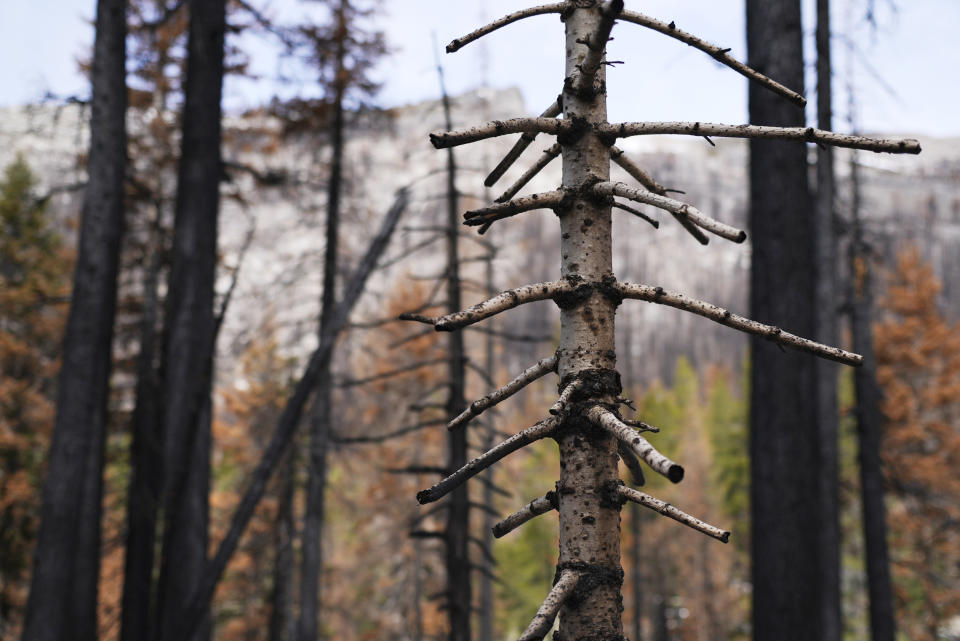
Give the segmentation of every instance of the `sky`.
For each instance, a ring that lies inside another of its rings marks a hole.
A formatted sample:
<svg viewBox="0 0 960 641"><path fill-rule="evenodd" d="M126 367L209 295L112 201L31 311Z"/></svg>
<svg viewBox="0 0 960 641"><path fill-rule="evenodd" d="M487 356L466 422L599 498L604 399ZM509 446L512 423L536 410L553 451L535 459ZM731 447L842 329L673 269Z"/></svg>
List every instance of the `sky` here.
<svg viewBox="0 0 960 641"><path fill-rule="evenodd" d="M849 130L846 86L852 81L856 89L858 128L864 132L960 136L956 105L960 104L960 0L878 0L878 26L872 30L863 19L864 0L834 0L835 130ZM384 0L385 16L379 22L394 53L376 69L383 86L374 102L386 108L438 97L435 56L440 52L450 92L456 94L484 84L497 88L521 87L529 113L542 111L558 95L563 76L563 29L556 15L540 16L512 24L452 54L442 53L445 43L496 17L541 0ZM614 30L608 57L626 62L608 71L610 120L693 120L736 124L747 121L746 80L704 54L671 39L628 23L620 23ZM77 69L77 59L86 56L92 43L95 0L0 0L0 107L36 102L48 92L62 96L88 94L89 88ZM627 0L627 7L669 22L722 46L745 61L744 0ZM283 67L268 40L258 36L243 41L261 81L230 81L225 88L225 104L233 111L263 103L275 92L293 92L271 81ZM315 5L295 0L260 0L255 3L268 14L287 20L316 12ZM813 51L813 0L804 0L808 53ZM811 67L805 92L812 105L816 90Z"/></svg>

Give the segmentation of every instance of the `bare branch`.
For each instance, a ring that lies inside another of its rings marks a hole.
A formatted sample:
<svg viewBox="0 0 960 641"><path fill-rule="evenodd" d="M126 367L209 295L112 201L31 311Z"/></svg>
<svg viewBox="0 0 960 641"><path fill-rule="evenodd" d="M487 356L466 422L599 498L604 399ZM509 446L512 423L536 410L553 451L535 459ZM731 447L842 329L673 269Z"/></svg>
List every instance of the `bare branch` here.
<svg viewBox="0 0 960 641"><path fill-rule="evenodd" d="M594 83L597 72L603 62L606 50L606 46L616 19L624 9L624 0L608 0L600 6L601 17L594 32L589 37L588 41L577 40L586 46L588 51L578 68L579 70L575 78L571 79L572 88L578 94L582 95L595 92Z"/></svg>
<svg viewBox="0 0 960 641"><path fill-rule="evenodd" d="M554 491L550 491L545 496L534 499L520 510L512 514L495 524L492 528L492 533L495 538L500 538L519 527L528 521L538 516L553 510L558 509L559 504L557 495Z"/></svg>
<svg viewBox="0 0 960 641"><path fill-rule="evenodd" d="M747 78L784 97L800 107L806 106L806 99L800 94L767 77L737 60L728 54L729 50L721 48L677 28L673 22L665 23L633 11L624 11L620 16L622 20L643 26L674 38L706 53L719 62L731 68Z"/></svg>
<svg viewBox="0 0 960 641"><path fill-rule="evenodd" d="M563 413L573 394L584 385L584 381L580 378L575 379L566 386L561 393L558 399L549 410L549 413L556 416Z"/></svg>
<svg viewBox="0 0 960 641"><path fill-rule="evenodd" d="M501 338L507 341L524 342L536 343L537 342L545 342L554 340L554 336L548 335L518 334L482 326L473 326L466 329L487 334Z"/></svg>
<svg viewBox="0 0 960 641"><path fill-rule="evenodd" d="M431 245L445 237L442 235L435 235L412 246L398 255L383 261L378 264L377 268L383 270L405 259L419 251Z"/></svg>
<svg viewBox="0 0 960 641"><path fill-rule="evenodd" d="M601 182L593 186L594 192L600 195L613 196L618 196L654 206L685 218L700 227L723 238L739 243L743 242L746 238L745 232L710 218L692 206L670 198L630 187L623 183Z"/></svg>
<svg viewBox="0 0 960 641"><path fill-rule="evenodd" d="M637 456L653 469L673 482L677 483L685 476L683 468L660 453L645 439L635 430L624 424L614 413L600 405L596 405L588 410L587 417L593 422L611 433L635 452Z"/></svg>
<svg viewBox="0 0 960 641"><path fill-rule="evenodd" d="M635 208L616 201L612 203L612 207L626 211L640 218L648 223L656 229L659 229L659 221L648 216L639 210Z"/></svg>
<svg viewBox="0 0 960 641"><path fill-rule="evenodd" d="M503 203L509 201L543 169L561 154L561 145L556 143L544 152L534 165L530 168L511 186L500 196L496 200L497 203Z"/></svg>
<svg viewBox="0 0 960 641"><path fill-rule="evenodd" d="M647 494L621 485L617 490L624 498L656 511L724 543L728 543L730 536L729 532L708 524L659 499L653 497Z"/></svg>
<svg viewBox="0 0 960 641"><path fill-rule="evenodd" d="M493 391L482 398L475 401L457 417L447 424L447 430L454 430L470 422L473 417L481 414L486 410L509 398L531 383L557 369L557 357L554 355L538 361L535 365L527 368L517 377L499 389Z"/></svg>
<svg viewBox="0 0 960 641"><path fill-rule="evenodd" d="M519 20L539 15L554 13L561 13L568 8L569 2L559 2L533 7L508 14L460 38L451 41L446 47L446 53L454 53L466 45L494 31Z"/></svg>
<svg viewBox="0 0 960 641"><path fill-rule="evenodd" d="M366 444L381 443L396 438L433 426L439 425L444 423L444 419L434 419L403 427L383 434L377 435L346 437L338 436L333 439L337 444Z"/></svg>
<svg viewBox="0 0 960 641"><path fill-rule="evenodd" d="M570 597L576 587L580 577L578 572L567 569L562 571L559 579L552 588L524 633L519 637L518 641L541 641L549 632L563 603Z"/></svg>
<svg viewBox="0 0 960 641"><path fill-rule="evenodd" d="M639 486L645 485L645 478L642 467L639 460L633 450L622 441L618 441L618 454L630 473L634 483Z"/></svg>
<svg viewBox="0 0 960 641"><path fill-rule="evenodd" d="M502 292L494 297L471 307L463 311L437 318L434 323L435 327L438 331L451 331L477 322L522 304L551 299L559 294L571 292L575 288L571 282L564 280L559 281L533 284Z"/></svg>
<svg viewBox="0 0 960 641"><path fill-rule="evenodd" d="M658 183L646 172L625 155L624 151L614 145L610 147L612 160L649 191L662 196L666 196L669 190ZM682 216L670 212L673 217L699 242L704 245L708 244L709 240L694 224Z"/></svg>
<svg viewBox="0 0 960 641"><path fill-rule="evenodd" d="M788 140L806 142L878 152L918 154L921 150L919 143L913 139L880 139L837 133L809 127L784 127L749 125L729 125L695 122L625 122L617 124L601 124L596 127L599 134L614 137L667 134L757 139Z"/></svg>
<svg viewBox="0 0 960 641"><path fill-rule="evenodd" d="M554 118L538 117L540 118L520 118L492 121L476 127L458 131L430 133L430 140L434 147L438 149L453 147L495 137L517 133L547 133L555 135L571 127L571 123L565 120Z"/></svg>
<svg viewBox="0 0 960 641"><path fill-rule="evenodd" d="M461 468L432 487L417 494L417 499L420 504L424 504L438 500L466 481L495 463L509 454L527 445L550 435L556 428L558 424L557 420L552 417L539 422L535 425L520 432L497 445L482 455L474 459Z"/></svg>
<svg viewBox="0 0 960 641"><path fill-rule="evenodd" d="M363 378L355 379L347 379L340 382L337 386L344 388L359 386L382 380L427 367L446 362L446 358L438 358L427 361L418 362L399 368L383 372Z"/></svg>
<svg viewBox="0 0 960 641"><path fill-rule="evenodd" d="M540 209L553 209L561 206L567 193L561 189L555 191L531 195L506 202L494 204L480 209L469 211L464 214L464 224L470 226L479 226L516 215L525 212Z"/></svg>
<svg viewBox="0 0 960 641"><path fill-rule="evenodd" d="M537 137L538 133L524 133L507 154L487 177L484 182L485 187L491 187L496 183ZM541 114L540 118L556 118L562 112L559 98Z"/></svg>
<svg viewBox="0 0 960 641"><path fill-rule="evenodd" d="M862 364L862 356L812 341L784 331L777 327L763 324L732 313L727 310L709 303L686 297L678 293L667 291L659 287L638 284L618 283L616 287L625 298L641 300L669 306L696 314L741 331L766 338L776 343L792 347L820 357L849 365L858 366Z"/></svg>

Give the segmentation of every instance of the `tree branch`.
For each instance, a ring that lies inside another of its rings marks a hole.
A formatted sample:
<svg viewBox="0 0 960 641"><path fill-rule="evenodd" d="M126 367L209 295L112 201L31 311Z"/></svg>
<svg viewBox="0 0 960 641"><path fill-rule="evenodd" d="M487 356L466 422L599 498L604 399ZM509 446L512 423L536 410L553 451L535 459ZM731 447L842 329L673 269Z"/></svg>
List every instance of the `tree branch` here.
<svg viewBox="0 0 960 641"><path fill-rule="evenodd" d="M538 360L536 364L524 370L514 379L499 389L493 391L482 398L475 401L458 416L447 424L447 430L454 430L470 422L474 416L478 416L488 409L509 398L531 383L551 372L555 372L557 368L557 355Z"/></svg>
<svg viewBox="0 0 960 641"><path fill-rule="evenodd" d="M577 378L570 382L562 391L558 399L549 410L549 414L556 416L562 414L574 393L584 385L583 379Z"/></svg>
<svg viewBox="0 0 960 641"><path fill-rule="evenodd" d="M612 207L626 211L640 218L648 223L656 229L658 229L660 224L659 221L648 216L639 210L635 208L616 201L613 201Z"/></svg>
<svg viewBox="0 0 960 641"><path fill-rule="evenodd" d="M589 36L589 40L585 42L578 39L579 42L587 47L587 53L578 68L577 77L570 80L573 91L582 96L595 93L594 83L597 72L603 62L606 50L606 46L616 19L624 9L624 0L608 0L600 6L601 17L594 32Z"/></svg>
<svg viewBox="0 0 960 641"><path fill-rule="evenodd" d="M600 405L595 405L588 410L587 417L593 422L617 437L619 441L630 447L636 455L654 470L667 478L673 483L677 483L685 476L683 468L660 453L645 439L635 430L624 424L614 413Z"/></svg>
<svg viewBox="0 0 960 641"><path fill-rule="evenodd" d="M669 190L658 183L646 172L624 154L626 153L613 144L610 148L612 160L649 191L661 196L666 196ZM670 212L673 217L700 243L704 245L708 244L709 240L694 224L682 216Z"/></svg>
<svg viewBox="0 0 960 641"><path fill-rule="evenodd" d="M538 117L540 118L520 118L492 121L472 128L447 132L436 132L430 134L430 140L434 147L438 149L453 147L495 137L517 133L524 133L535 134L542 133L557 134L570 128L571 122L555 118Z"/></svg>
<svg viewBox="0 0 960 641"><path fill-rule="evenodd" d="M527 445L550 435L556 428L558 424L557 420L552 417L539 422L535 425L516 434L470 462L432 487L417 494L417 499L420 504L424 504L438 500L474 476L492 465L509 454Z"/></svg>
<svg viewBox="0 0 960 641"><path fill-rule="evenodd" d="M446 362L446 358L437 358L432 360L417 362L403 367L390 370L363 378L355 379L347 379L340 382L337 386L344 388L359 386L389 378L427 367Z"/></svg>
<svg viewBox="0 0 960 641"><path fill-rule="evenodd" d="M516 215L525 212L540 209L553 209L561 206L567 193L560 189L555 191L537 194L491 205L480 209L469 211L464 214L464 224L470 226L479 226Z"/></svg>
<svg viewBox="0 0 960 641"><path fill-rule="evenodd" d="M628 500L632 501L662 514L724 543L729 543L730 532L719 529L700 520L661 500L639 491L621 485L618 489L621 496Z"/></svg>
<svg viewBox="0 0 960 641"><path fill-rule="evenodd" d="M544 496L534 499L520 510L501 520L492 527L492 533L495 538L500 538L536 517L552 510L558 509L558 498L555 492L551 491Z"/></svg>
<svg viewBox="0 0 960 641"><path fill-rule="evenodd" d="M544 152L534 165L530 168L512 185L501 195L497 198L495 202L502 203L509 201L543 169L561 154L561 145L556 143Z"/></svg>
<svg viewBox="0 0 960 641"><path fill-rule="evenodd" d="M428 427L439 425L444 423L444 419L434 419L407 426L379 435L358 436L352 437L344 437L338 436L333 439L335 443L342 444L367 444L380 443L412 433Z"/></svg>
<svg viewBox="0 0 960 641"><path fill-rule="evenodd" d="M534 7L517 11L506 15L460 38L455 39L446 46L446 53L453 53L465 46L492 32L519 20L540 15L552 13L561 13L568 8L570 2L559 2Z"/></svg>
<svg viewBox="0 0 960 641"><path fill-rule="evenodd" d="M593 190L597 195L618 196L654 206L682 217L704 229L721 237L737 243L743 242L746 238L745 232L710 218L692 206L670 198L630 187L623 183L601 182L593 186Z"/></svg>
<svg viewBox="0 0 960 641"><path fill-rule="evenodd" d="M533 284L502 292L496 296L462 311L430 320L438 331L452 331L477 322L523 304L550 299L560 294L572 291L575 287L567 280Z"/></svg>
<svg viewBox="0 0 960 641"><path fill-rule="evenodd" d="M800 94L767 77L737 60L728 54L729 50L721 48L677 28L673 22L665 23L633 11L624 11L620 16L622 20L643 26L669 36L706 53L722 64L727 66L760 85L786 98L802 108L806 103L805 98Z"/></svg>
<svg viewBox="0 0 960 641"><path fill-rule="evenodd" d="M766 338L776 343L788 346L831 360L849 365L858 366L862 364L862 356L837 348L821 344L784 331L777 327L763 324L732 313L727 310L709 303L686 297L678 293L667 291L659 287L637 284L619 283L615 286L625 298L640 300L669 306L696 314L741 331Z"/></svg>
<svg viewBox="0 0 960 641"><path fill-rule="evenodd" d="M630 473L635 485L641 486L645 485L645 478L642 467L639 460L633 450L622 441L618 441L618 454Z"/></svg>
<svg viewBox="0 0 960 641"><path fill-rule="evenodd" d="M601 124L596 127L599 134L611 137L621 137L668 134L736 138L786 140L799 141L878 152L918 154L921 150L919 143L913 139L883 139L836 133L809 127L782 127L751 125L730 125L695 122L626 122L617 124Z"/></svg>
<svg viewBox="0 0 960 641"><path fill-rule="evenodd" d="M537 137L538 133L524 133L507 154L490 173L484 181L485 187L491 187L496 183ZM540 115L541 118L555 118L561 114L561 106L558 99Z"/></svg>
<svg viewBox="0 0 960 641"><path fill-rule="evenodd" d="M576 587L580 577L579 573L572 570L563 570L558 581L554 585L538 610L535 616L524 633L519 637L518 641L541 641L549 632L563 603L570 597Z"/></svg>

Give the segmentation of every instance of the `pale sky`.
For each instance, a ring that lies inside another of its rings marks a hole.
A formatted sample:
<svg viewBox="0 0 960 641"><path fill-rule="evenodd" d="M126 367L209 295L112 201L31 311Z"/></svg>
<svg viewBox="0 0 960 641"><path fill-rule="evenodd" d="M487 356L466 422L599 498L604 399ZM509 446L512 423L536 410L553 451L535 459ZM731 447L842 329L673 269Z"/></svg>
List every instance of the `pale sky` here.
<svg viewBox="0 0 960 641"><path fill-rule="evenodd" d="M890 11L891 0L877 0L879 25L874 33L861 20L865 0L834 0L835 56L836 129L845 130L846 91L851 69L857 90L860 128L868 132L960 136L957 105L960 101L960 0L896 0L897 13ZM746 80L703 54L665 36L622 22L614 30L609 57L627 62L609 71L610 120L691 120L737 123L746 122ZM77 71L76 58L86 55L92 41L94 0L0 0L0 105L17 105L39 100L47 91L60 95L85 95L90 91ZM446 42L493 18L541 0L383 0L388 15L381 23L395 54L382 63L378 72L384 87L375 102L382 106L394 106L437 97L433 33L442 49ZM451 93L464 92L485 82L495 87L521 87L529 112L542 111L558 94L563 78L563 30L557 16L539 16L504 28L454 54L441 54ZM627 7L667 21L731 50L732 54L745 61L743 0L627 0ZM277 88L269 79L279 68L269 44L249 38L243 44L251 53L254 68L265 78L259 82L231 81L225 89L227 107L234 109L261 103ZM270 14L291 18L311 11L310 4L291 0L254 0ZM808 58L812 52L812 0L804 0L807 6ZM854 40L859 51L851 67L846 42ZM816 89L810 76L805 93L812 104Z"/></svg>

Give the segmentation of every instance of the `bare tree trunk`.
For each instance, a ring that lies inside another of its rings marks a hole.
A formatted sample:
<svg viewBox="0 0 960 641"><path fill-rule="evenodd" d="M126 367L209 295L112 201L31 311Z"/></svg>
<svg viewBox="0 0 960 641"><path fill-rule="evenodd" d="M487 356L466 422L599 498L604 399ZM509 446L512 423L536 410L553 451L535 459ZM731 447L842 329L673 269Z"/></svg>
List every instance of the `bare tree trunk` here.
<svg viewBox="0 0 960 641"><path fill-rule="evenodd" d="M817 422L820 440L819 507L820 551L821 641L841 641L843 631L841 605L841 537L839 517L838 408L837 403L838 365L825 359L815 362L817 382ZM834 207L835 196L834 155L831 147L825 146L817 148L817 182L815 212L816 336L816 340L825 344L837 344L838 299L836 278L838 265L837 248L837 231ZM816 48L817 52L817 124L820 129L832 131L832 82L830 0L817 0Z"/></svg>
<svg viewBox="0 0 960 641"><path fill-rule="evenodd" d="M497 567L491 560L494 539L492 531L495 522L492 516L495 512L494 497L494 484L495 480L494 469L490 468L484 475L486 480L482 492L484 509L483 516L482 540L485 552L483 563L487 570L480 575L480 596L479 641L493 641L494 631L494 610L493 577ZM488 375L494 377L496 368L495 341L492 331L485 336L485 347L484 368ZM485 278L488 297L494 296L497 292L494 279L493 263L496 253L492 247L485 261ZM490 412L487 417L483 451L487 451L494 446L496 429L495 412Z"/></svg>
<svg viewBox="0 0 960 641"><path fill-rule="evenodd" d="M756 641L820 639L820 625L818 496L820 446L816 426L816 365L809 356L781 351L766 341L751 340L750 439L752 532L753 632ZM814 282L811 266L814 256L814 234L808 189L806 148L773 141L750 140L750 218L752 257L750 305L752 317L802 335L812 335L815 329ZM750 66L793 88L803 88L804 72L800 2L796 0L747 0L747 29ZM751 86L749 98L751 124L803 126L803 111Z"/></svg>
<svg viewBox="0 0 960 641"><path fill-rule="evenodd" d="M126 3L122 0L98 0L92 76L92 116L87 188L84 196L77 263L64 344L55 423L44 490L41 521L23 633L24 641L75 639L85 641L96 639L103 454L107 419L120 245L122 235L126 142L125 117L127 102L125 76Z"/></svg>
<svg viewBox="0 0 960 641"><path fill-rule="evenodd" d="M470 559L469 554L469 502L468 487L464 484L453 491L447 505L447 519L445 531L446 602L450 631L449 641L470 641L472 600ZM452 148L447 150L447 207L446 228L447 240L446 289L448 313L457 313L461 308L461 293L458 237L461 225L456 182L457 166ZM452 332L448 334L447 371L449 387L445 410L449 421L458 416L466 405L465 394L466 364L462 332ZM467 431L462 429L449 433L447 444L447 469L451 472L461 468L467 461ZM442 100L447 131L453 129L449 97L443 84L442 68L438 68L441 75Z"/></svg>
<svg viewBox="0 0 960 641"><path fill-rule="evenodd" d="M163 358L164 422L164 531L158 592L158 620L154 631L160 641L195 641L209 637L209 622L186 640L175 634L191 605L189 598L200 581L207 561L210 469L211 384L215 346L214 286L217 257L221 128L221 97L224 63L225 0L189 0L190 20L181 148L175 213L174 236L167 301Z"/></svg>
<svg viewBox="0 0 960 641"><path fill-rule="evenodd" d="M622 638L621 589L623 574L620 564L620 503L603 499L607 491L618 484L618 448L615 436L594 427L575 410L565 419L557 438L560 450L559 511L559 570L580 571L593 587L579 599L566 601L560 611L560 635L563 639ZM561 335L557 355L561 389L579 379L589 384L590 392L584 400L612 405L621 391L620 378L615 368L614 316L618 302L595 290L586 297L561 306ZM561 250L561 276L595 284L612 278L611 204L577 194L569 208L560 212ZM563 187L576 191L593 180L609 181L609 149L594 131L586 131L581 137L562 140ZM579 76L589 48L579 44L596 36L602 19L600 3L590 3L589 7L575 9L565 19L567 59L565 73L569 81ZM582 94L574 88L575 82L566 81L561 103L565 120L585 119L589 123L606 123L605 67L601 64L590 89Z"/></svg>
<svg viewBox="0 0 960 641"><path fill-rule="evenodd" d="M268 634L268 641L294 641L296 632L293 602L293 581L295 528L293 511L294 487L294 458L292 449L287 451L280 463L281 472L278 478L279 495L278 510L274 535L275 562L273 576L271 615Z"/></svg>
<svg viewBox="0 0 960 641"><path fill-rule="evenodd" d="M643 556L642 551L642 519L640 505L632 502L630 513L631 533L633 538L632 549L633 563L631 573L631 582L633 590L633 611L634 615L633 628L633 641L642 641L642 630L644 595L644 589L642 571Z"/></svg>
<svg viewBox="0 0 960 641"><path fill-rule="evenodd" d="M143 309L140 324L140 350L137 362L135 405L131 423L132 440L130 454L131 478L127 504L127 528L121 622L121 641L141 641L149 638L157 519L159 507L162 477L161 384L156 363L159 313L159 298L158 285L162 251L159 236L144 277Z"/></svg>
<svg viewBox="0 0 960 641"><path fill-rule="evenodd" d="M334 353L333 348L322 362L311 417L307 491L302 543L302 561L298 641L314 641L319 638L318 622L321 605L320 589L323 561L322 543L328 451L332 425L332 365ZM345 64L347 31L346 22L346 0L342 0L336 14L336 39L337 43L333 109L331 128L332 159L328 187L323 282L319 329L321 343L332 330L331 320L336 304L339 228L344 139L344 96L346 88Z"/></svg>
<svg viewBox="0 0 960 641"><path fill-rule="evenodd" d="M884 499L882 463L880 458L881 438L884 422L881 409L882 393L876 378L876 361L873 344L872 319L872 289L870 259L864 238L860 215L861 201L858 168L855 155L851 161L852 211L852 237L850 245L851 303L851 329L854 347L864 358L864 365L854 373L856 403L855 410L859 448L858 452L863 516L862 520L868 585L870 630L872 641L894 641L896 635Z"/></svg>

